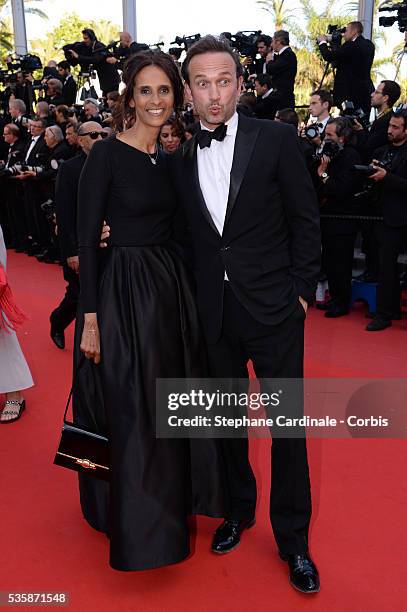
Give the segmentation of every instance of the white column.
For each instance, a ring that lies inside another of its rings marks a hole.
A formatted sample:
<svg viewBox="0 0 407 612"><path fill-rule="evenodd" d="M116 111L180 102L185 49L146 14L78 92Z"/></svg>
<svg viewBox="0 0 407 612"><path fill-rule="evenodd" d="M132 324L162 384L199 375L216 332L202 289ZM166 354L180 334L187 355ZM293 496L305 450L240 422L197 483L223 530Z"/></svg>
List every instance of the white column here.
<svg viewBox="0 0 407 612"><path fill-rule="evenodd" d="M372 39L373 24L374 8L375 0L359 0L358 20L361 21L364 27L364 38Z"/></svg>
<svg viewBox="0 0 407 612"><path fill-rule="evenodd" d="M137 0L122 0L123 14L123 31L126 31L130 33L134 41L137 41Z"/></svg>
<svg viewBox="0 0 407 612"><path fill-rule="evenodd" d="M25 20L24 5L24 0L11 0L12 8L13 23L14 39L14 47L15 51L19 54L27 54L27 41Z"/></svg>

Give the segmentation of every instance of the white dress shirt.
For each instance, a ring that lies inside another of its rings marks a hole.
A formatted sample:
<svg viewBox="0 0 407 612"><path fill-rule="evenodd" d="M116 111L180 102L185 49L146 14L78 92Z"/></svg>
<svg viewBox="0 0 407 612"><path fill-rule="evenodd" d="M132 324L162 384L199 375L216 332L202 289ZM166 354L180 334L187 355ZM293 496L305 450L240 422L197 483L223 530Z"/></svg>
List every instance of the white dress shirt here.
<svg viewBox="0 0 407 612"><path fill-rule="evenodd" d="M225 219L230 185L230 176L233 160L235 143L238 126L238 115L236 111L235 113L227 123L227 132L224 141L211 140L211 147L206 147L202 149L198 146L197 151L198 175L201 189L206 205L216 227L222 236ZM200 129L207 129L202 124Z"/></svg>
<svg viewBox="0 0 407 612"><path fill-rule="evenodd" d="M26 163L32 151L32 150L36 144L40 136L38 136L32 138L31 142L26 154L25 161Z"/></svg>

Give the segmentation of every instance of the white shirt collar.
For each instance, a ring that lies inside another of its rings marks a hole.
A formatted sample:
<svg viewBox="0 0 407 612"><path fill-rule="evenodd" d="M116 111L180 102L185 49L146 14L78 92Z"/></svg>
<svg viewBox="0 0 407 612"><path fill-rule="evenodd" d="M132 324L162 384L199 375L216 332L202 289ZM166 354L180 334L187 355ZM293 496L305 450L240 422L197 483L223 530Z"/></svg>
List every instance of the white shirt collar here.
<svg viewBox="0 0 407 612"><path fill-rule="evenodd" d="M229 136L235 136L237 132L238 126L238 114L236 110L233 115L225 124L227 127L227 131L226 135ZM213 131L217 128L215 128L212 130L203 125L202 121L200 121L201 129L209 131Z"/></svg>
<svg viewBox="0 0 407 612"><path fill-rule="evenodd" d="M278 55L281 55L285 50L289 48L289 45L285 45L287 46L282 47L278 53Z"/></svg>
<svg viewBox="0 0 407 612"><path fill-rule="evenodd" d="M270 88L266 93L262 95L262 99L265 99L272 93L273 89L274 88Z"/></svg>

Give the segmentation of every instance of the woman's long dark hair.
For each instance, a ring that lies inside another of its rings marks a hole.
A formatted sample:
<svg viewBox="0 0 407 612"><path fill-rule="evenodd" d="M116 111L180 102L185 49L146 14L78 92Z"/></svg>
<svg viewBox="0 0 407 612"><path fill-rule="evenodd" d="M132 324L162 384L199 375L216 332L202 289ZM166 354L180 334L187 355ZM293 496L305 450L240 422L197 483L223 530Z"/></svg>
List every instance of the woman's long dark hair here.
<svg viewBox="0 0 407 612"><path fill-rule="evenodd" d="M122 75L122 79L126 86L120 97L119 106L119 112L115 120L115 128L120 132L124 127L129 127L134 124L135 118L135 109L129 105L134 95L134 88L137 76L145 67L152 66L156 66L164 72L170 81L173 89L174 99L174 111L177 117L182 108L184 101L184 87L177 66L171 57L167 54L160 51L155 51L148 50L138 52L126 61Z"/></svg>

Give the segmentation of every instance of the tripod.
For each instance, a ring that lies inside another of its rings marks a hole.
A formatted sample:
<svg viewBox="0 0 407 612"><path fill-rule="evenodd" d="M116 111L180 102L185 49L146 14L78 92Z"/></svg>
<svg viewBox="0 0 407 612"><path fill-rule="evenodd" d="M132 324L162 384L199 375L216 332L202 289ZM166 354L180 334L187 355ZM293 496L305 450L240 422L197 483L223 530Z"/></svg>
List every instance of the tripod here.
<svg viewBox="0 0 407 612"><path fill-rule="evenodd" d="M88 72L80 71L78 78L78 85L77 102L82 102L88 98L93 98L97 99L98 97L95 87L93 83L92 74L94 70L92 65L89 65ZM87 85L89 87L84 87Z"/></svg>
<svg viewBox="0 0 407 612"><path fill-rule="evenodd" d="M406 53L407 55L407 43L406 43L400 53L400 57L396 66L396 72L394 80L397 81L400 71L403 58Z"/></svg>

